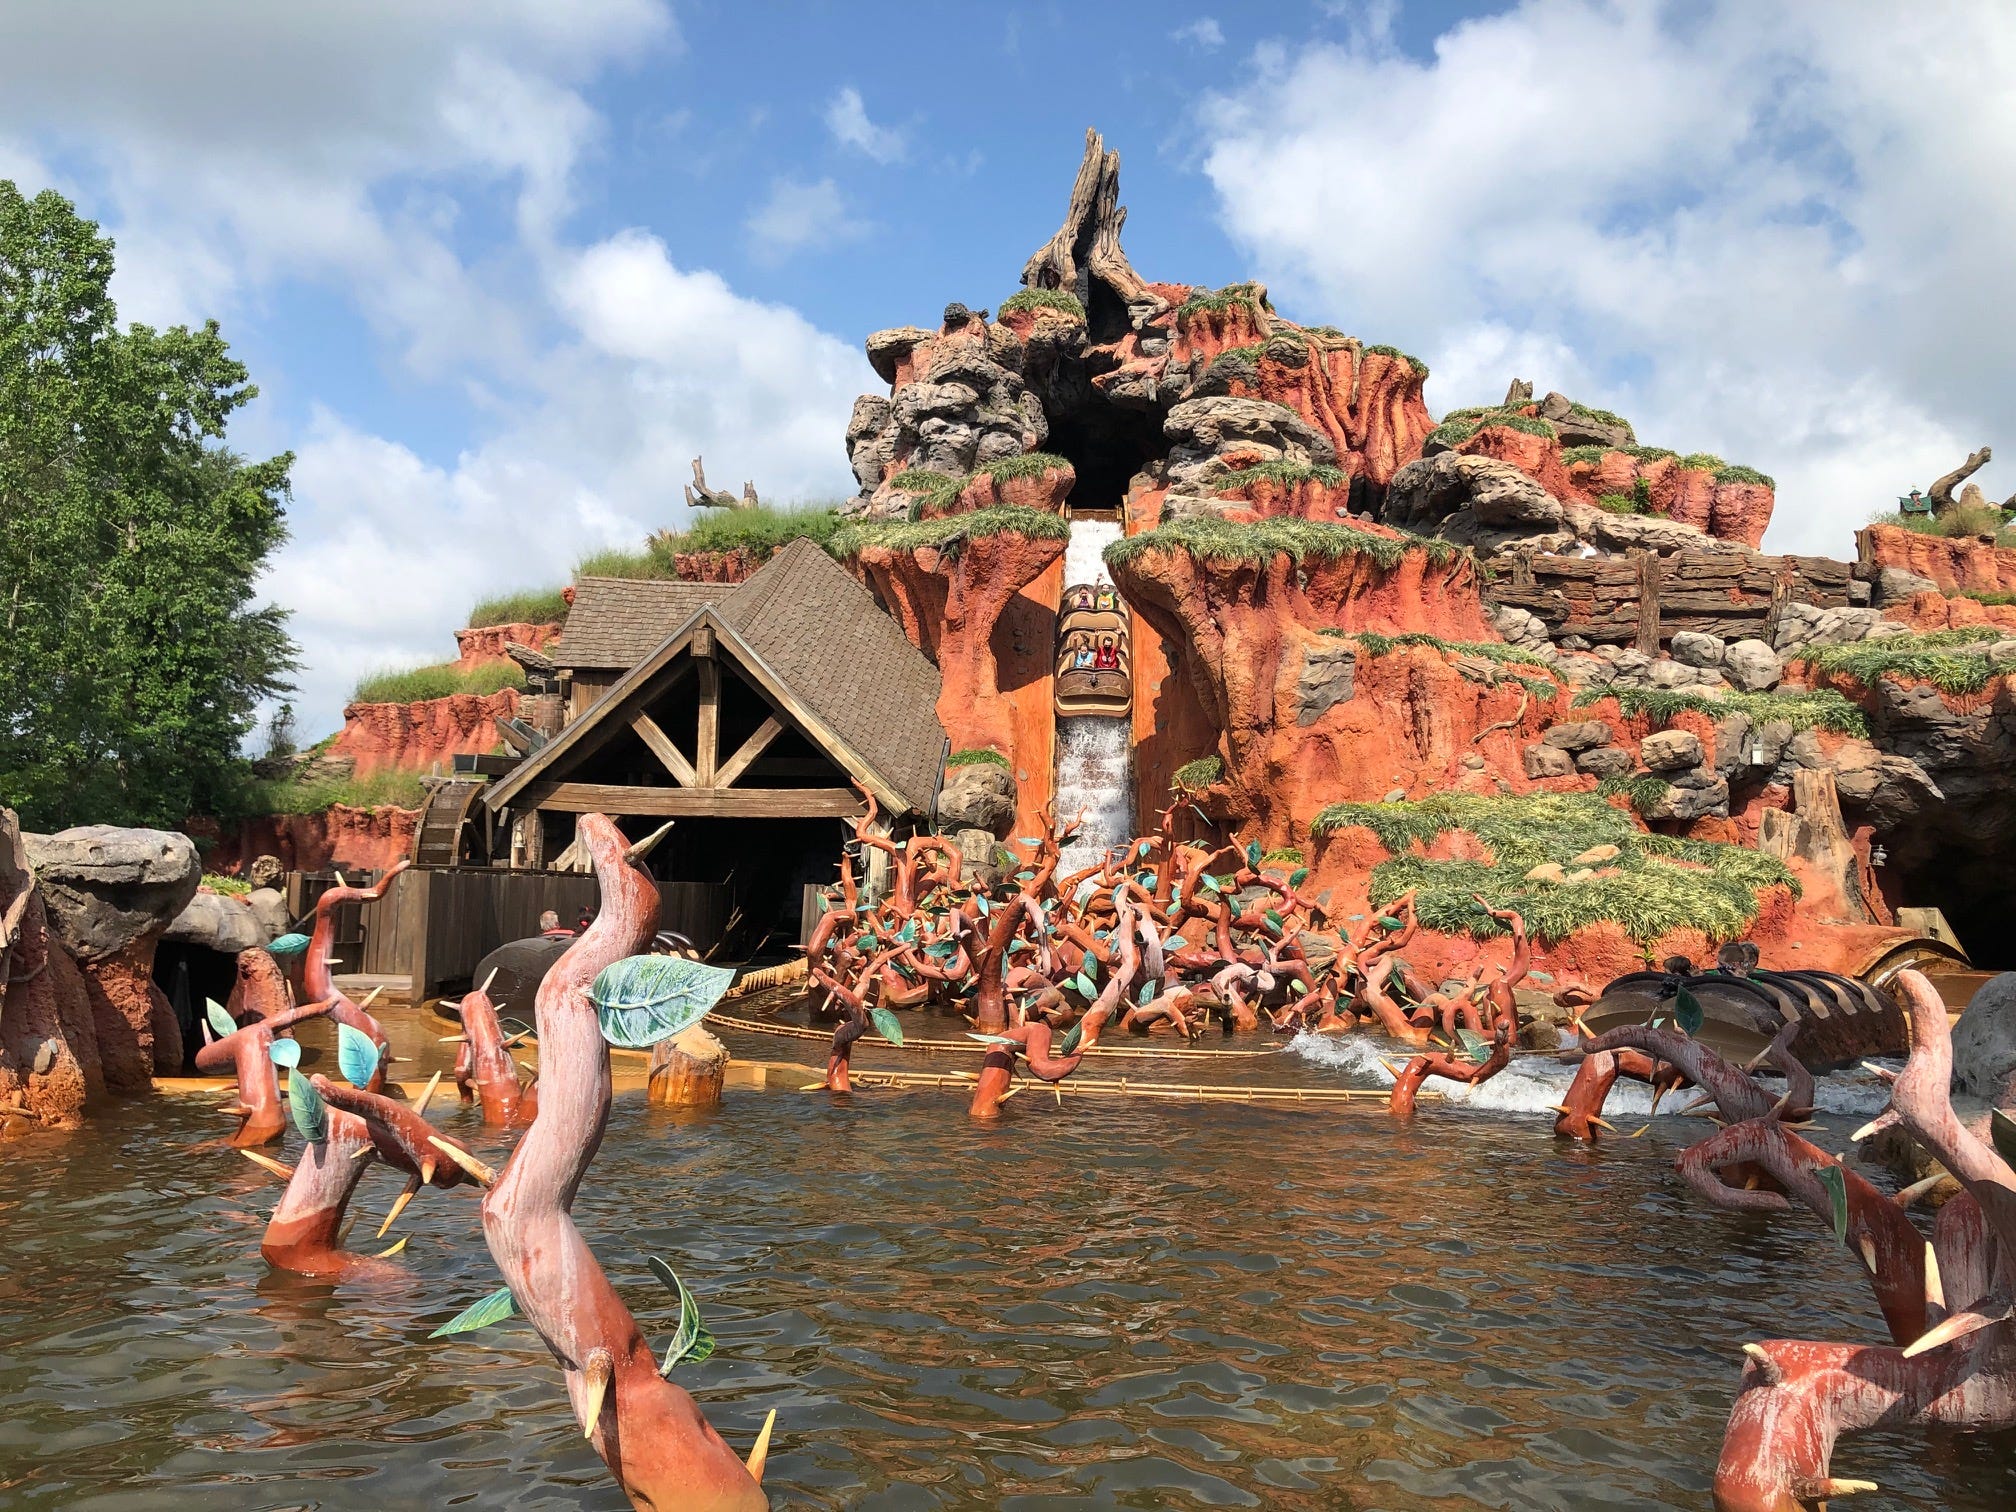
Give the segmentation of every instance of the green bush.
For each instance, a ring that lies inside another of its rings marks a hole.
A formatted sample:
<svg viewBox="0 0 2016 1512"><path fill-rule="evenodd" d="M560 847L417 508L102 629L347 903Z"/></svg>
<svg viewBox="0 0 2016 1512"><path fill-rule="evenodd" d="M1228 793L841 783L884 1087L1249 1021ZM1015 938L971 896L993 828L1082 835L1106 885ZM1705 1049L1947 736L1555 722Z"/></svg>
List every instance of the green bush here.
<svg viewBox="0 0 2016 1512"><path fill-rule="evenodd" d="M1086 318L1084 307L1075 295L1067 291L1046 289L1024 289L1011 296L1000 306L1001 315L1027 310L1050 309L1061 311L1082 321Z"/></svg>
<svg viewBox="0 0 2016 1512"><path fill-rule="evenodd" d="M1612 493L1600 494L1594 502L1596 507L1607 512L1618 514L1642 514L1649 513L1649 507L1640 504L1634 494Z"/></svg>
<svg viewBox="0 0 2016 1512"><path fill-rule="evenodd" d="M1617 426L1629 431L1634 429L1629 421L1613 412L1570 401L1570 414L1596 423Z"/></svg>
<svg viewBox="0 0 2016 1512"><path fill-rule="evenodd" d="M1109 567L1119 567L1143 553L1156 550L1180 551L1205 560L1259 561L1283 553L1295 561L1335 561L1351 555L1365 555L1382 567L1394 567L1410 553L1419 552L1438 564L1469 556L1467 550L1442 540L1418 537L1390 538L1342 525L1284 516L1271 517L1251 524L1238 524L1214 517L1192 516L1113 543L1105 549L1104 558Z"/></svg>
<svg viewBox="0 0 2016 1512"><path fill-rule="evenodd" d="M1759 725L1780 720L1798 731L1817 727L1849 735L1868 735L1867 719L1859 708L1836 691L1794 689L1759 692L1724 691L1717 696L1690 689L1616 688L1584 690L1575 697L1573 707L1582 708L1612 697L1628 717L1646 713L1663 726L1682 712L1698 712L1712 719L1731 713L1743 713Z"/></svg>
<svg viewBox="0 0 2016 1512"><path fill-rule="evenodd" d="M1633 810L1643 818L1666 800L1671 791L1671 784L1663 779L1647 774L1614 776L1602 779L1597 786L1597 795L1604 798L1624 796Z"/></svg>
<svg viewBox="0 0 2016 1512"><path fill-rule="evenodd" d="M1473 893L1520 913L1533 936L1554 942L1598 921L1613 920L1633 939L1645 945L1676 929L1695 927L1717 941L1738 938L1756 918L1758 889L1796 883L1782 862L1747 848L1646 834L1629 816L1596 794L1537 794L1488 797L1446 793L1416 802L1330 805L1317 817L1312 831L1323 836L1354 825L1370 829L1391 854L1372 874L1371 902L1385 908L1412 888L1418 914L1428 928L1483 938L1504 932L1501 925L1478 910ZM1598 845L1615 845L1621 854L1603 867L1617 874L1570 884L1528 882L1525 873L1549 861L1571 870L1575 857ZM1491 853L1488 861L1432 861L1415 849L1452 830L1470 833Z"/></svg>
<svg viewBox="0 0 2016 1512"><path fill-rule="evenodd" d="M945 762L947 769L980 764L994 765L1008 770L1011 764L1005 755L992 749L966 749L951 752Z"/></svg>
<svg viewBox="0 0 2016 1512"><path fill-rule="evenodd" d="M2016 657L1992 658L1983 643L2002 639L2008 633L1990 625L1863 641L1845 646L1810 647L1800 657L1820 672L1849 676L1868 687L1887 675L1907 680L1927 682L1945 692L1959 695L1981 692L1995 675L2016 669Z"/></svg>
<svg viewBox="0 0 2016 1512"><path fill-rule="evenodd" d="M244 896L252 891L251 884L243 878L205 872L201 877L199 885L213 892L228 896Z"/></svg>
<svg viewBox="0 0 2016 1512"><path fill-rule="evenodd" d="M1507 414L1484 421L1485 426L1499 426L1524 433L1551 439L1558 439L1558 432L1552 424L1541 419L1513 414Z"/></svg>
<svg viewBox="0 0 2016 1512"><path fill-rule="evenodd" d="M1214 754L1191 761L1181 766L1172 775L1172 788L1185 792L1198 792L1221 780L1223 773L1222 759Z"/></svg>
<svg viewBox="0 0 2016 1512"><path fill-rule="evenodd" d="M402 670L387 670L369 674L359 680L352 693L352 703L414 703L464 694L486 696L506 688L525 689L525 672L511 661L485 663L472 669L460 669L452 662Z"/></svg>
<svg viewBox="0 0 2016 1512"><path fill-rule="evenodd" d="M545 624L565 619L567 604L559 588L521 591L486 598L475 605L466 619L466 628L480 628L516 623Z"/></svg>
<svg viewBox="0 0 2016 1512"><path fill-rule="evenodd" d="M1993 591L1971 590L1961 590L1954 596L1967 598L1987 606L2004 606L2016 603L2016 593Z"/></svg>

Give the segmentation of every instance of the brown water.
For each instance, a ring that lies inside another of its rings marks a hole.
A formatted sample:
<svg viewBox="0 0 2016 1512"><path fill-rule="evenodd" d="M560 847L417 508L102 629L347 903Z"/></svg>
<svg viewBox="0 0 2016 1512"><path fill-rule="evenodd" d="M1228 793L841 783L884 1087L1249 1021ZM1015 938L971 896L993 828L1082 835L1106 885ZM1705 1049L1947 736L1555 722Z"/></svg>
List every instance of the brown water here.
<svg viewBox="0 0 2016 1512"><path fill-rule="evenodd" d="M1590 1153L1556 1144L1539 1118L1441 1106L1398 1130L1376 1109L1285 1109L1021 1095L1000 1128L974 1130L953 1094L872 1092L839 1107L820 1094L733 1092L723 1113L682 1122L625 1095L576 1214L651 1334L668 1338L674 1311L644 1266L663 1255L698 1292L720 1352L681 1377L738 1449L776 1407L772 1505L797 1508L1653 1509L1702 1507L1745 1341L1767 1336L1880 1337L1856 1264L1803 1219L1762 1222L1706 1212L1678 1186L1668 1162L1692 1120ZM428 1193L408 1211L410 1284L344 1290L268 1273L255 1246L279 1186L233 1154L180 1152L218 1126L205 1097L160 1097L107 1114L84 1134L17 1139L0 1165L0 1507L85 1509L470 1507L619 1509L625 1504L576 1430L549 1358L522 1320L440 1343L425 1334L497 1283L467 1193ZM2016 1439L1900 1434L1850 1441L1835 1468L1885 1487L1870 1503L1987 1512L2016 1504ZM1337 1086L1344 1072L1281 1058L1266 1076ZM374 1169L360 1203L373 1228L398 1182ZM437 1102L441 1123L480 1144L473 1118Z"/></svg>

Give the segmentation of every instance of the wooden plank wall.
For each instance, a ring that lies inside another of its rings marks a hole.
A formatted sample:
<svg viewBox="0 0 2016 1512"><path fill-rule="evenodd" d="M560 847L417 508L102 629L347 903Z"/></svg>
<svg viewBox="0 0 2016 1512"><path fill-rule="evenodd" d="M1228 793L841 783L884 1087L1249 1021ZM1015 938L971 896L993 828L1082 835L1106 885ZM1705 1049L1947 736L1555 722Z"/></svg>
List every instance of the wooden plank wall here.
<svg viewBox="0 0 2016 1512"><path fill-rule="evenodd" d="M1520 551L1501 559L1496 579L1485 586L1485 597L1498 604L1526 609L1545 622L1552 637L1574 634L1598 644L1631 644L1651 654L1678 632L1695 631L1732 639L1771 639L1784 604L1794 602L1837 608L1849 605L1850 564L1816 556L1748 557L1735 553L1689 552L1663 558L1642 551L1622 557L1581 558Z"/></svg>

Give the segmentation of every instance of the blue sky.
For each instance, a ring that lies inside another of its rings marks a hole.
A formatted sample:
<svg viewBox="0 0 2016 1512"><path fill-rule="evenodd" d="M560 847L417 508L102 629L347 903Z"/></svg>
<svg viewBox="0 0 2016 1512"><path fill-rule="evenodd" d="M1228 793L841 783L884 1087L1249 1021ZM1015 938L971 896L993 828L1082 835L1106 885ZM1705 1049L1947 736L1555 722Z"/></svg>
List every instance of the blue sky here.
<svg viewBox="0 0 2016 1512"><path fill-rule="evenodd" d="M1058 219L1088 124L1122 152L1129 255L1148 277L1213 284L1259 275L1284 311L1422 354L1435 410L1496 396L1515 374L1630 415L1644 440L1750 462L1780 479L1772 546L1846 555L1855 523L1998 434L2016 339L2003 297L2016 121L1998 86L2016 59L2016 14L1985 6L1927 16L1882 4L1530 0L1488 7L1367 0L1226 5L728 5L709 0L340 0L299 8L242 0L73 0L0 17L0 175L66 192L119 239L122 311L156 323L216 316L264 391L232 438L244 450L297 452L294 538L269 580L304 645L303 726L326 731L360 672L444 657L468 604L489 590L561 581L576 556L678 522L686 458L704 453L717 486L752 478L772 498L832 496L851 488L840 433L854 394L876 387L859 340L877 326L931 322L948 299L996 306Z"/></svg>

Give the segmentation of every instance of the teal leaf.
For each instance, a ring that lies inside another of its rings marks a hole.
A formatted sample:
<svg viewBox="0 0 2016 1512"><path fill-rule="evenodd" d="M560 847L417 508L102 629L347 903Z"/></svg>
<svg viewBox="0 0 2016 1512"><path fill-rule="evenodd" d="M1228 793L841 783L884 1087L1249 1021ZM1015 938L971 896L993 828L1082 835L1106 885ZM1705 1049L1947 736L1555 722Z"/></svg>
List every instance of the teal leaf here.
<svg viewBox="0 0 2016 1512"><path fill-rule="evenodd" d="M1076 1052L1082 1040L1084 1025L1082 1019L1072 1025L1059 1044L1057 1052L1060 1056L1068 1056Z"/></svg>
<svg viewBox="0 0 2016 1512"><path fill-rule="evenodd" d="M1291 992L1297 995L1306 994L1309 989L1306 983L1299 979L1291 979L1289 986Z"/></svg>
<svg viewBox="0 0 2016 1512"><path fill-rule="evenodd" d="M302 1052L302 1048L298 1041L290 1039L280 1039L272 1042L269 1048L269 1054L273 1063L278 1067L291 1069L299 1065Z"/></svg>
<svg viewBox="0 0 2016 1512"><path fill-rule="evenodd" d="M1199 878L1199 884L1200 888L1215 894L1221 891L1219 881L1208 873Z"/></svg>
<svg viewBox="0 0 2016 1512"><path fill-rule="evenodd" d="M1457 1049L1460 1058L1472 1064L1481 1064L1489 1058L1490 1052L1489 1046L1482 1036L1475 1031L1464 1027L1456 1031L1458 1044Z"/></svg>
<svg viewBox="0 0 2016 1512"><path fill-rule="evenodd" d="M211 1032L220 1039L235 1033L238 1026L235 1021L222 1005L213 1000L206 999L206 1018Z"/></svg>
<svg viewBox="0 0 2016 1512"><path fill-rule="evenodd" d="M1819 1166L1814 1172L1815 1178L1828 1193L1832 1212L1832 1224L1836 1241L1845 1244L1848 1226L1848 1204L1844 1170L1838 1163Z"/></svg>
<svg viewBox="0 0 2016 1512"><path fill-rule="evenodd" d="M1157 983L1151 980L1142 985L1136 1000L1138 1005L1145 1005L1150 1002L1156 993Z"/></svg>
<svg viewBox="0 0 2016 1512"><path fill-rule="evenodd" d="M1041 837L1017 837L1017 843L1031 847L1040 847L1042 843Z"/></svg>
<svg viewBox="0 0 2016 1512"><path fill-rule="evenodd" d="M1990 1115L1989 1128L1993 1145L2004 1161L2016 1168L2016 1119L2002 1109L1992 1109Z"/></svg>
<svg viewBox="0 0 2016 1512"><path fill-rule="evenodd" d="M915 943L917 936L917 922L914 917L906 922L904 926L895 937L896 941L903 943Z"/></svg>
<svg viewBox="0 0 2016 1512"><path fill-rule="evenodd" d="M975 901L979 915L984 918L990 913L990 901L983 895L976 895Z"/></svg>
<svg viewBox="0 0 2016 1512"><path fill-rule="evenodd" d="M654 1256L648 1258L648 1264L659 1281L672 1291L678 1300L679 1316L677 1327L660 1369L661 1378L668 1376L676 1366L683 1363L698 1364L715 1353L716 1341L703 1324L697 1302L678 1275L663 1261Z"/></svg>
<svg viewBox="0 0 2016 1512"><path fill-rule="evenodd" d="M1261 864L1263 853L1258 841L1250 841L1246 847L1245 854L1249 867L1258 868Z"/></svg>
<svg viewBox="0 0 2016 1512"><path fill-rule="evenodd" d="M1089 999L1097 996L1097 989L1093 978L1086 972L1081 971L1074 979L1073 986L1083 996Z"/></svg>
<svg viewBox="0 0 2016 1512"><path fill-rule="evenodd" d="M465 1308L429 1335L429 1339L437 1339L481 1328L513 1316L517 1311L515 1301L508 1286L496 1291Z"/></svg>
<svg viewBox="0 0 2016 1512"><path fill-rule="evenodd" d="M351 1025L338 1023L338 1065L345 1079L358 1088L365 1088L380 1065L380 1048L369 1035Z"/></svg>
<svg viewBox="0 0 2016 1512"><path fill-rule="evenodd" d="M616 961L599 973L590 990L603 1036L610 1044L629 1049L646 1049L683 1031L711 1011L733 980L734 970L681 957L635 956Z"/></svg>
<svg viewBox="0 0 2016 1512"><path fill-rule="evenodd" d="M1005 1036L988 1033L969 1032L967 1037L984 1044L1003 1046L1012 1046L1016 1044L1014 1040Z"/></svg>
<svg viewBox="0 0 2016 1512"><path fill-rule="evenodd" d="M1024 869L1015 873L1015 880L1020 881L1025 881L1032 880L1036 873L1032 870Z"/></svg>
<svg viewBox="0 0 2016 1512"><path fill-rule="evenodd" d="M290 932L282 935L270 942L265 948L268 954L277 957L288 957L304 954L311 944L310 935Z"/></svg>
<svg viewBox="0 0 2016 1512"><path fill-rule="evenodd" d="M1684 985L1677 990L1674 1018L1677 1026L1685 1033L1691 1037L1697 1034L1702 1026L1705 1014L1701 1003Z"/></svg>
<svg viewBox="0 0 2016 1512"><path fill-rule="evenodd" d="M328 1137L327 1107L323 1099L310 1080L296 1068L289 1068L288 1093L290 1117L303 1139L310 1144L322 1144Z"/></svg>
<svg viewBox="0 0 2016 1512"><path fill-rule="evenodd" d="M901 1047L904 1042L902 1027L896 1013L885 1007L878 1006L870 1009L870 1017L878 1033L891 1044Z"/></svg>
<svg viewBox="0 0 2016 1512"><path fill-rule="evenodd" d="M1391 916L1383 915L1377 919L1378 927L1390 932L1399 930L1404 927L1402 921Z"/></svg>
<svg viewBox="0 0 2016 1512"><path fill-rule="evenodd" d="M1309 868L1301 867L1291 873L1287 884L1290 889L1299 888L1309 875Z"/></svg>
<svg viewBox="0 0 2016 1512"><path fill-rule="evenodd" d="M1265 911L1264 917L1275 933L1279 934L1284 928L1284 921L1282 916L1276 909L1270 908Z"/></svg>

